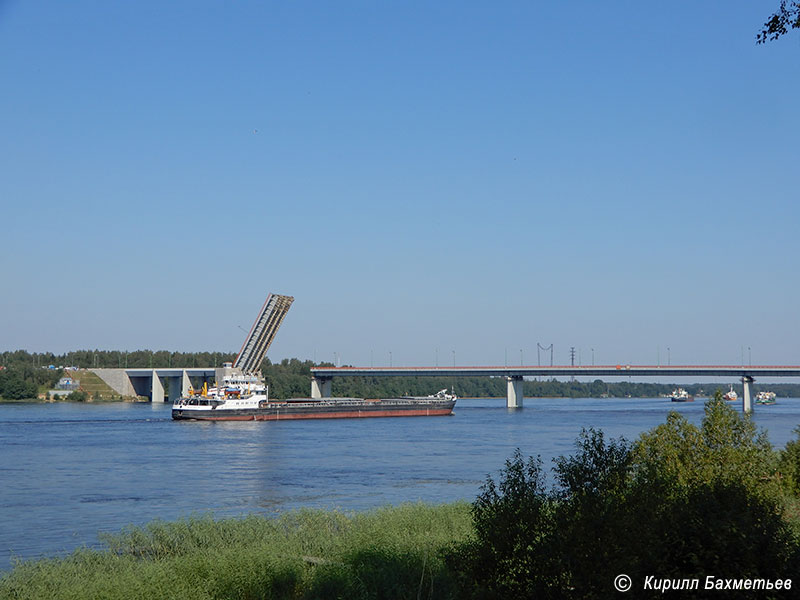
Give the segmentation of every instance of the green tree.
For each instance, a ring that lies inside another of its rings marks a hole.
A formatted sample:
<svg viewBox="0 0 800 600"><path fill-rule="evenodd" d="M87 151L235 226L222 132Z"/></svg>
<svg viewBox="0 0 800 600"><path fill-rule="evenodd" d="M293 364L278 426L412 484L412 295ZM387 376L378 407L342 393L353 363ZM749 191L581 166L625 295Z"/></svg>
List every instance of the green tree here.
<svg viewBox="0 0 800 600"><path fill-rule="evenodd" d="M66 396L65 400L73 402L83 402L87 401L88 397L87 392L77 390L72 392Z"/></svg>
<svg viewBox="0 0 800 600"><path fill-rule="evenodd" d="M611 590L610 584L619 573L630 573L638 553L628 534L630 525L635 521L636 513L632 506L630 485L631 453L630 446L624 438L606 441L602 431L589 429L582 431L576 442L576 451L572 456L556 458L554 470L557 485L555 491L555 530L558 534L555 540L562 569L568 576L568 587L577 591L580 598L606 598Z"/></svg>
<svg viewBox="0 0 800 600"><path fill-rule="evenodd" d="M446 558L449 565L458 575L464 595L487 599L516 598L522 599L555 598L561 580L553 549L554 536L553 505L551 497L545 490L545 480L540 459L529 458L526 463L518 449L506 462L498 483L488 477L472 507L474 538L452 550Z"/></svg>
<svg viewBox="0 0 800 600"><path fill-rule="evenodd" d="M599 599L612 595L614 578L621 573L629 574L640 590L646 575L676 579L700 577L713 573L717 577L785 578L800 556L775 476L776 458L764 434L757 431L749 417L740 415L718 397L707 402L702 426L696 427L675 412L669 415L667 422L644 434L632 445L623 439L606 441L602 432L591 429L581 432L572 455L555 459L553 488L546 492L540 462L530 458L526 464L518 450L506 464L498 484L489 478L473 507L474 537L454 549L447 559L458 578L465 598L566 598ZM726 592L698 590L692 598L726 598ZM800 443L787 458L795 460L800 453Z"/></svg>
<svg viewBox="0 0 800 600"><path fill-rule="evenodd" d="M783 450L779 453L778 464L778 471L781 477L782 484L787 491L796 498L800 498L800 427L794 428L795 439L788 442Z"/></svg>
<svg viewBox="0 0 800 600"><path fill-rule="evenodd" d="M33 399L37 397L38 389L36 383L26 380L24 371L17 369L5 369L0 372L0 397L11 400Z"/></svg>
<svg viewBox="0 0 800 600"><path fill-rule="evenodd" d="M757 493L768 492L774 496L778 494L777 471L777 458L764 432L757 429L750 416L739 413L725 402L718 390L714 398L706 402L701 428L691 424L675 411L670 413L665 423L640 436L633 449L633 465L638 477L651 485L660 487L662 493L677 493L693 485L738 482Z"/></svg>
<svg viewBox="0 0 800 600"><path fill-rule="evenodd" d="M779 8L764 24L761 31L757 35L756 39L758 44L762 44L770 40L776 40L787 33L791 29L796 29L800 28L800 2L793 0L789 2L782 0Z"/></svg>
<svg viewBox="0 0 800 600"><path fill-rule="evenodd" d="M798 555L797 543L783 515L782 504L775 498L756 493L745 484L733 481L718 480L687 487L683 495L672 497L659 505L657 510L640 512L649 519L636 522L636 532L643 531L650 547L647 564L641 566L666 578L702 578L709 573L724 578L758 577L773 579L784 578L791 572ZM704 596L710 598L727 597L723 592L713 591ZM740 597L741 592L735 592L728 597ZM650 496L651 502L657 502L657 497Z"/></svg>

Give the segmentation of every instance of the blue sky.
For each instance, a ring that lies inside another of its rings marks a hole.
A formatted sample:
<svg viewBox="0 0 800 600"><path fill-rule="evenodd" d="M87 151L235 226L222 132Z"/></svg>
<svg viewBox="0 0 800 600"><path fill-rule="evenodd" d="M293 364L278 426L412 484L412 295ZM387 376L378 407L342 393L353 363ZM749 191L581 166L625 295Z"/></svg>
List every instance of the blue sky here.
<svg viewBox="0 0 800 600"><path fill-rule="evenodd" d="M0 350L150 349L236 351L268 291L297 298L269 354L274 361L288 356L366 365L427 365L435 363L486 364L536 362L536 346L554 344L556 363L567 364L570 345L599 364L664 362L669 346L672 364L740 363L743 348L757 364L800 364L798 328L798 164L800 160L800 35L757 47L754 36L779 1L677 2L234 2L0 2L0 197L3 231Z"/></svg>

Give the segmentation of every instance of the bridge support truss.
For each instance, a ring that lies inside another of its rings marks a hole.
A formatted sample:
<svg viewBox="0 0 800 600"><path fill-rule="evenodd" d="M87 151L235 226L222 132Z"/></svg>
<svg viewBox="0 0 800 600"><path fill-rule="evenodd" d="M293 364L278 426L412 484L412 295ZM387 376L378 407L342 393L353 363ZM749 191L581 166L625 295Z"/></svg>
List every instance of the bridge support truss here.
<svg viewBox="0 0 800 600"><path fill-rule="evenodd" d="M507 379L507 408L511 409L514 408L523 408L523 377L519 376L509 376Z"/></svg>

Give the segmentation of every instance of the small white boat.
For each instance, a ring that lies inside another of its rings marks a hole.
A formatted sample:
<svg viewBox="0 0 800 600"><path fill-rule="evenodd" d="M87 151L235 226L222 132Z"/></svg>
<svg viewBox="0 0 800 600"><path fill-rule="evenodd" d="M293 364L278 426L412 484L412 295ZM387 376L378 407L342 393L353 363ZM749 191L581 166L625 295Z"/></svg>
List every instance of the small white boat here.
<svg viewBox="0 0 800 600"><path fill-rule="evenodd" d="M672 393L670 397L672 402L694 402L694 396L690 395L687 391L682 388L676 388Z"/></svg>
<svg viewBox="0 0 800 600"><path fill-rule="evenodd" d="M766 391L762 391L757 394L756 399L756 403L764 405L771 404L775 404L776 400L776 395L774 392Z"/></svg>
<svg viewBox="0 0 800 600"><path fill-rule="evenodd" d="M730 389L730 390L723 395L723 399L726 401L734 401L738 399L738 395L736 391L734 390L732 385L731 384Z"/></svg>

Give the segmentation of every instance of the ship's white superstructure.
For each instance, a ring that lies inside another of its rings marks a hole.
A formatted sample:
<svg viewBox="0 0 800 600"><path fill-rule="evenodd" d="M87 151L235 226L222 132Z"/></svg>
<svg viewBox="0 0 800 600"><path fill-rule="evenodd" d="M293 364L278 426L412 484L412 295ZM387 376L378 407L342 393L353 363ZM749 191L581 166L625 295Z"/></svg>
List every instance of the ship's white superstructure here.
<svg viewBox="0 0 800 600"><path fill-rule="evenodd" d="M237 369L231 367L229 362L223 368L226 372L221 381L209 388L205 384L202 390L190 390L189 395L181 398L175 402L173 407L190 413L194 411L204 412L210 409L223 411L230 410L256 409L268 401L268 387L259 376L252 374L243 374Z"/></svg>

